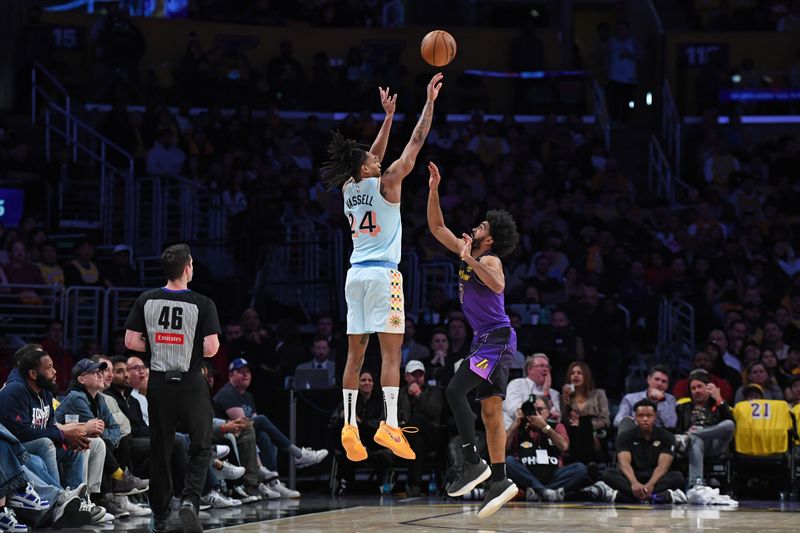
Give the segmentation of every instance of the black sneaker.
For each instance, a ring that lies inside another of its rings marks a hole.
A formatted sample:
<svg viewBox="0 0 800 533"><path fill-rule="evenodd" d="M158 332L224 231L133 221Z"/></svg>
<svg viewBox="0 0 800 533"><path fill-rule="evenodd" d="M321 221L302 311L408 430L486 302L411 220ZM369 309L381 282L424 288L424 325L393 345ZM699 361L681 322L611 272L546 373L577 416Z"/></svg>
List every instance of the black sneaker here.
<svg viewBox="0 0 800 533"><path fill-rule="evenodd" d="M518 492L517 486L510 479L506 479L498 482L491 483L485 495L484 502L481 506L478 513L478 518L485 518L490 516L502 507L506 503L512 499Z"/></svg>
<svg viewBox="0 0 800 533"><path fill-rule="evenodd" d="M478 485L490 477L491 473L491 469L485 461L481 460L478 464L474 464L464 461L456 479L451 482L446 488L448 496L455 497L462 496L468 493Z"/></svg>
<svg viewBox="0 0 800 533"><path fill-rule="evenodd" d="M65 528L79 527L90 524L92 519L91 513L81 510L81 506L82 500L77 496L63 498L59 497L56 505L51 507L52 513L52 528L56 529Z"/></svg>
<svg viewBox="0 0 800 533"><path fill-rule="evenodd" d="M179 516L183 525L183 529L184 533L203 533L203 528L199 518L197 509L193 503L189 501L183 501L179 512Z"/></svg>

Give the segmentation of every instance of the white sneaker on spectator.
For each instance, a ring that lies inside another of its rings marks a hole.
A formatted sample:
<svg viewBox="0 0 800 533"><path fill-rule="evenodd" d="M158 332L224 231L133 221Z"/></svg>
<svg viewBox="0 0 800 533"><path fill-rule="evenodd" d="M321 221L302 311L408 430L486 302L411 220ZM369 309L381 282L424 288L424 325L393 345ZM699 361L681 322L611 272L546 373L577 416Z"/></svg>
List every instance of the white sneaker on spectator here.
<svg viewBox="0 0 800 533"><path fill-rule="evenodd" d="M675 434L676 451L680 453L685 452L688 446L689 436L684 434Z"/></svg>
<svg viewBox="0 0 800 533"><path fill-rule="evenodd" d="M277 472L270 471L264 466L259 466L259 477L261 481L267 482L279 477Z"/></svg>
<svg viewBox="0 0 800 533"><path fill-rule="evenodd" d="M227 480L236 480L240 478L245 475L246 469L243 467L234 465L226 461L222 461L222 468L218 470L216 468L214 469L217 475L221 478Z"/></svg>
<svg viewBox="0 0 800 533"><path fill-rule="evenodd" d="M281 495L278 491L273 490L264 483L260 483L257 487L258 491L264 498L269 499L281 499Z"/></svg>
<svg viewBox="0 0 800 533"><path fill-rule="evenodd" d="M613 489L603 481L598 481L580 491L584 493L589 494L594 501L599 501L613 504L619 491Z"/></svg>
<svg viewBox="0 0 800 533"><path fill-rule="evenodd" d="M686 495L683 491L679 489L673 490L668 489L667 491L670 495L672 504L683 504L688 503L688 499Z"/></svg>
<svg viewBox="0 0 800 533"><path fill-rule="evenodd" d="M212 447L212 457L215 459L222 459L227 456L230 452L230 447L226 445L216 445Z"/></svg>
<svg viewBox="0 0 800 533"><path fill-rule="evenodd" d="M281 498L289 499L293 499L300 498L301 495L299 491L290 489L286 486L277 478L275 478L267 483L267 486L273 491L278 492Z"/></svg>
<svg viewBox="0 0 800 533"><path fill-rule="evenodd" d="M81 502L86 499L88 495L88 486L86 483L82 483L74 489L68 487L60 493L57 502L60 504L70 500L75 497L81 498Z"/></svg>
<svg viewBox="0 0 800 533"><path fill-rule="evenodd" d="M116 496L112 496L114 503L116 503L119 508L133 516L148 516L152 513L151 508L131 502L128 496L118 495Z"/></svg>
<svg viewBox="0 0 800 533"><path fill-rule="evenodd" d="M296 460L295 464L297 468L304 468L321 462L329 454L328 450L323 449L317 450L313 450L310 448L305 447L301 449L301 457Z"/></svg>
<svg viewBox="0 0 800 533"><path fill-rule="evenodd" d="M25 532L29 530L28 526L18 522L14 511L9 507L0 507L0 531L5 532Z"/></svg>
<svg viewBox="0 0 800 533"><path fill-rule="evenodd" d="M564 488L552 489L548 489L544 488L541 494L542 501L549 502L556 502L564 500Z"/></svg>
<svg viewBox="0 0 800 533"><path fill-rule="evenodd" d="M242 501L232 498L226 497L216 490L212 490L200 499L201 504L209 505L213 508L225 508L237 506L242 506Z"/></svg>

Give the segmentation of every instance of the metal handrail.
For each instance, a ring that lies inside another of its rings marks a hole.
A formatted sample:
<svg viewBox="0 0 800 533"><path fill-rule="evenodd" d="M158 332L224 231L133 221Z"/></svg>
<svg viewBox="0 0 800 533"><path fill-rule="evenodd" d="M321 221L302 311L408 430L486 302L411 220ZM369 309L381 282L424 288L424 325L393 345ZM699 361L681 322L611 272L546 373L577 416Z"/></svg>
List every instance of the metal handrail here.
<svg viewBox="0 0 800 533"><path fill-rule="evenodd" d="M648 151L648 185L651 190L655 190L657 195L667 199L670 203L674 202L674 191L670 166L657 138L655 135L651 135Z"/></svg>
<svg viewBox="0 0 800 533"><path fill-rule="evenodd" d="M662 102L661 133L666 145L667 154L671 157L672 161L673 173L676 179L680 179L681 157L681 119L668 80L664 80L662 88Z"/></svg>
<svg viewBox="0 0 800 533"><path fill-rule="evenodd" d="M32 105L31 110L31 123L36 125L37 119L37 94L45 98L50 105L63 112L67 118L66 129L69 130L69 121L71 114L71 99L69 94L60 82L42 65L38 62L35 62L31 71L31 83L32 81L31 94ZM38 81L39 76L46 78L53 86L57 92L64 97L65 103L63 108L58 105L55 100L43 89Z"/></svg>
<svg viewBox="0 0 800 533"><path fill-rule="evenodd" d="M664 27L659 14L653 0L645 0L645 4L646 4L655 24L656 28L658 34L664 34Z"/></svg>
<svg viewBox="0 0 800 533"><path fill-rule="evenodd" d="M37 118L40 108L44 108L45 126L45 149L47 160L51 159L51 133L61 136L67 145L71 147L73 161L77 161L80 152L99 165L100 179L100 200L99 225L103 230L103 243L110 244L114 239L114 215L123 209L123 242L133 242L135 233L134 204L134 160L131 154L89 125L75 116L69 94L56 77L40 64L35 63L31 72L32 123L36 124ZM124 185L124 205L114 205L114 184L111 178L117 176L121 177ZM42 80L46 80L65 101L63 106L45 90ZM110 161L111 156L120 158L123 162L122 166ZM62 130L55 122L61 119L65 122ZM40 99L47 104L41 106Z"/></svg>
<svg viewBox="0 0 800 533"><path fill-rule="evenodd" d="M604 92L597 80L593 80L592 84L593 92L593 113L595 120L595 126L599 129L603 139L606 150L610 150L611 144L610 129L610 122Z"/></svg>

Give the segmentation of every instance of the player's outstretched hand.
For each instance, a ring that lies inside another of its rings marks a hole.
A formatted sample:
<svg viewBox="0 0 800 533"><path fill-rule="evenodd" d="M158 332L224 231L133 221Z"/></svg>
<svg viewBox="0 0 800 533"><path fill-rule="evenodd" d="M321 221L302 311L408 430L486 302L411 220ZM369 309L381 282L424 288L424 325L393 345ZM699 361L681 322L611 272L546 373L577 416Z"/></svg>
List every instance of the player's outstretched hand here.
<svg viewBox="0 0 800 533"><path fill-rule="evenodd" d="M428 165L428 169L430 174L429 181L429 188L433 190L438 190L439 185L441 180L441 177L437 166L431 161Z"/></svg>
<svg viewBox="0 0 800 533"><path fill-rule="evenodd" d="M465 233L462 236L463 244L460 255L461 260L465 260L469 257L471 257L472 243L472 237Z"/></svg>
<svg viewBox="0 0 800 533"><path fill-rule="evenodd" d="M382 106L384 110L386 115L392 115L395 113L396 105L397 94L390 95L389 90L389 86L384 89L378 86Z"/></svg>
<svg viewBox="0 0 800 533"><path fill-rule="evenodd" d="M442 86L443 75L441 72L434 75L427 87L427 99L430 101L435 101Z"/></svg>

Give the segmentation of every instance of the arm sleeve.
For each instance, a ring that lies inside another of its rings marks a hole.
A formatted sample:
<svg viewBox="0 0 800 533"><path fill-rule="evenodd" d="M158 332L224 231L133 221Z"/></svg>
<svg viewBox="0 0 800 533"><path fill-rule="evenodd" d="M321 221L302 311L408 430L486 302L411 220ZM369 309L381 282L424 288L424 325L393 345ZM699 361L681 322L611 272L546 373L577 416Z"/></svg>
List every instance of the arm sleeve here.
<svg viewBox="0 0 800 533"><path fill-rule="evenodd" d="M663 443L664 448L661 454L667 454L674 458L675 454L675 438L673 434L665 430L661 436L664 442Z"/></svg>
<svg viewBox="0 0 800 533"><path fill-rule="evenodd" d="M662 421L665 428L675 428L677 423L676 406L676 399L671 395L666 397L664 401L660 402L659 401L657 415Z"/></svg>
<svg viewBox="0 0 800 533"><path fill-rule="evenodd" d="M676 433L684 433L687 431L690 424L687 424L685 412L683 406L676 406L676 425L674 429Z"/></svg>
<svg viewBox="0 0 800 533"><path fill-rule="evenodd" d="M593 429L597 430L608 427L610 423L610 417L607 397L602 390L598 389L596 392L597 412L596 416L592 417L592 421Z"/></svg>
<svg viewBox="0 0 800 533"><path fill-rule="evenodd" d="M115 447L118 445L122 437L121 429L115 417L113 416L105 402L99 394L98 396L98 401L100 405L100 418L104 421L105 425L104 433L103 434L106 439L110 440Z"/></svg>
<svg viewBox="0 0 800 533"><path fill-rule="evenodd" d="M438 389L427 387L428 393L419 405L420 410L425 417L431 421L437 423L441 420L441 414L444 404L444 398L442 392Z"/></svg>
<svg viewBox="0 0 800 533"><path fill-rule="evenodd" d="M635 430L631 430L625 431L619 434L616 441L616 449L617 453L622 452L631 452L632 450Z"/></svg>
<svg viewBox="0 0 800 533"><path fill-rule="evenodd" d="M140 295L137 299L130 311L124 325L124 329L128 330L146 333L147 330L144 318L144 306L147 298L143 295Z"/></svg>
<svg viewBox="0 0 800 533"><path fill-rule="evenodd" d="M521 381L515 380L508 385L506 393L506 397L503 403L503 412L505 429L511 426L515 417L516 410L521 406L524 400L524 392L520 386Z"/></svg>
<svg viewBox="0 0 800 533"><path fill-rule="evenodd" d="M241 401L233 397L228 391L223 389L216 394L213 399L213 403L217 405L222 411L226 411L233 407L242 407Z"/></svg>
<svg viewBox="0 0 800 533"><path fill-rule="evenodd" d="M207 307L201 328L201 336L204 337L215 334L222 334L221 330L216 305L211 299L207 299Z"/></svg>
<svg viewBox="0 0 800 533"><path fill-rule="evenodd" d="M61 403L55 413L56 420L60 423L64 423L66 414L79 415L79 422L84 423L91 419L95 418L87 400L84 395L73 395L68 397L65 401Z"/></svg>
<svg viewBox="0 0 800 533"><path fill-rule="evenodd" d="M630 401L629 396L625 395L623 398L618 409L615 417L613 423L615 427L619 427L622 420L626 417L631 415L632 407Z"/></svg>

